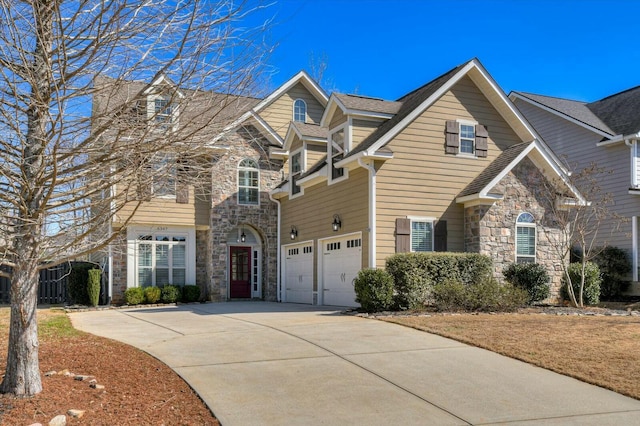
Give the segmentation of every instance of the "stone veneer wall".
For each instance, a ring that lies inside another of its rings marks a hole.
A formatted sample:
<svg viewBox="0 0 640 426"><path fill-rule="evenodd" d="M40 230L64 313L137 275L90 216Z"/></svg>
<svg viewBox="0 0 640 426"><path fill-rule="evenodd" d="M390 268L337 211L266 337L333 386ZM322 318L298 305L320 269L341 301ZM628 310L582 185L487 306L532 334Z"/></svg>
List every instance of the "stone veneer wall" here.
<svg viewBox="0 0 640 426"><path fill-rule="evenodd" d="M228 151L214 159L212 174L211 215L211 258L211 269L208 293L209 300L218 301L227 299L228 285L227 281L228 233L238 226L252 227L260 236L262 247L262 295L265 300L273 301L277 300L277 205L269 199L268 192L281 182L281 162L268 160L268 143L254 127L246 126L230 136L223 142L231 147ZM237 167L241 160L246 158L251 158L258 161L260 172L260 204L256 206L243 206L237 204Z"/></svg>
<svg viewBox="0 0 640 426"><path fill-rule="evenodd" d="M469 252L475 252L492 256L494 264L494 277L503 280L502 270L508 265L515 262L515 228L518 215L524 212L529 212L536 218L536 262L544 266L551 277L551 301L559 300L562 271L562 261L556 253L552 242L559 238L560 231L553 227L552 212L548 197L544 195L545 188L542 183L545 178L537 167L529 159L524 159L493 188L491 192L504 194L504 198L491 205L479 205L465 208L465 249Z"/></svg>
<svg viewBox="0 0 640 426"><path fill-rule="evenodd" d="M113 268L112 285L113 285L112 292L112 303L118 304L124 302L124 293L127 287L127 248L126 233L122 233L112 243Z"/></svg>
<svg viewBox="0 0 640 426"><path fill-rule="evenodd" d="M209 278L212 273L210 258L211 254L211 243L210 230L196 230L196 284L201 288L201 299L208 300L210 299L209 294Z"/></svg>

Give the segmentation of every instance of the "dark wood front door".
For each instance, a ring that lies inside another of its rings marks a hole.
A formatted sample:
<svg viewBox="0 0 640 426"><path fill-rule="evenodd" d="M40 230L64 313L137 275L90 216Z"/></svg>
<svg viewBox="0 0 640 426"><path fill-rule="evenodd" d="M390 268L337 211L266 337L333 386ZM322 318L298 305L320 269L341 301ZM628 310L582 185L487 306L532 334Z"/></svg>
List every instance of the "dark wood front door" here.
<svg viewBox="0 0 640 426"><path fill-rule="evenodd" d="M230 247L230 298L251 298L251 247Z"/></svg>

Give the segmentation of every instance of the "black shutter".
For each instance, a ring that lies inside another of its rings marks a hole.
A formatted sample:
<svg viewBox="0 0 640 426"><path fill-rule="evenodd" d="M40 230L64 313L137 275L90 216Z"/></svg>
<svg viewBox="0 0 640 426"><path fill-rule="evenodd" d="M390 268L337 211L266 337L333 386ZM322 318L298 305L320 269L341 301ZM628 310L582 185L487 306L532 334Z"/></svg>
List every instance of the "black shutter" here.
<svg viewBox="0 0 640 426"><path fill-rule="evenodd" d="M447 222L444 220L440 220L435 224L434 235L434 251L439 252L443 252L447 251Z"/></svg>
<svg viewBox="0 0 640 426"><path fill-rule="evenodd" d="M488 149L488 132L485 126L479 124L475 126L475 146L477 158L478 157L486 158Z"/></svg>

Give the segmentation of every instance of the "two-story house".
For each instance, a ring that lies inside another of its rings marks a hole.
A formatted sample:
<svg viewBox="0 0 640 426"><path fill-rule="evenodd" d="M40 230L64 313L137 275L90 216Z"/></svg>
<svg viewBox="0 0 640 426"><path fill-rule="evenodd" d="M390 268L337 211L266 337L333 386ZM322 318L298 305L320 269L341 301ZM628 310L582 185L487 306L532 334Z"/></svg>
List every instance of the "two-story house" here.
<svg viewBox="0 0 640 426"><path fill-rule="evenodd" d="M291 124L283 148L271 151L286 160L287 179L270 193L280 204L281 275L280 300L329 305L355 305L353 280L360 269L384 267L386 257L399 252L442 251L475 252L491 255L495 266L494 275L500 278L505 265L515 262L536 262L544 264L552 277L552 294L557 297L561 279L560 261L551 241L558 232L554 227L548 198L544 192L543 181L556 182L567 172L476 58L457 67L395 101L333 93L317 126ZM563 183L558 190L574 198L581 196Z"/></svg>
<svg viewBox="0 0 640 426"><path fill-rule="evenodd" d="M640 114L640 87L636 87L590 103L522 92L512 92L509 97L542 138L555 152L578 171L593 163L608 172L598 176L601 192L612 195L613 203L607 208L625 220L608 220L601 223L597 238L600 245L612 245L628 251L632 264L632 285L628 291L632 294L640 294L640 287L638 283L639 259L639 242L638 218L640 214Z"/></svg>
<svg viewBox="0 0 640 426"><path fill-rule="evenodd" d="M268 193L282 181L283 161L269 157L270 150L283 148L290 121L303 126L320 122L329 96L305 73L301 71L264 99L258 99L215 93L194 94L173 86L168 79L161 77L150 83L136 82L114 85L107 79L96 78L97 93L94 97L94 118L109 116L109 111L117 109L140 116L142 124L132 135L124 136L122 131L107 131L100 137L106 146L134 137L152 139L167 136L167 147L147 160L149 168L162 167L161 173L150 172L146 182L144 170L134 183L116 178L113 185L113 204L117 206L108 225L113 231L120 231L118 239L97 260L109 265L109 297L115 302L122 302L125 289L133 287L198 284L204 299L213 300L245 298L277 299L278 207ZM197 142L196 158L182 159L175 153L196 137L203 140ZM181 173L195 172L194 160L199 163L197 180L181 178ZM179 146L174 153L171 146Z"/></svg>

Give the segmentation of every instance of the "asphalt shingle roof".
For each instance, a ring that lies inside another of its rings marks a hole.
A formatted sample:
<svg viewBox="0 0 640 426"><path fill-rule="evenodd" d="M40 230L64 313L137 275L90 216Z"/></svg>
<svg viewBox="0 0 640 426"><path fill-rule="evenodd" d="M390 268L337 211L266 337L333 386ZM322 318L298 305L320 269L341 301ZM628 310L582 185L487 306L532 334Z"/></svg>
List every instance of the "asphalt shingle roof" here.
<svg viewBox="0 0 640 426"><path fill-rule="evenodd" d="M514 145L506 149L487 167L459 194L459 197L467 196L479 193L494 179L533 142L526 142Z"/></svg>
<svg viewBox="0 0 640 426"><path fill-rule="evenodd" d="M588 103L587 107L613 130L615 134L627 135L637 133L640 129L640 86L609 96L596 102Z"/></svg>
<svg viewBox="0 0 640 426"><path fill-rule="evenodd" d="M316 124L297 122L293 121L292 124L303 136L318 138L322 138L326 139L328 135L328 129L320 126Z"/></svg>
<svg viewBox="0 0 640 426"><path fill-rule="evenodd" d="M337 94L336 92L335 96L346 108L354 110L373 112L388 114L396 114L400 109L403 103L399 102L387 101L381 99L347 94Z"/></svg>
<svg viewBox="0 0 640 426"><path fill-rule="evenodd" d="M614 135L615 133L599 116L592 111L587 103L578 101L529 93L523 92L513 92L515 93L563 114L599 130L609 134Z"/></svg>

